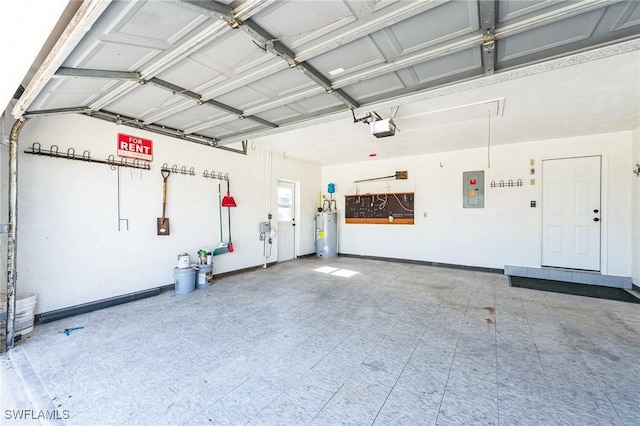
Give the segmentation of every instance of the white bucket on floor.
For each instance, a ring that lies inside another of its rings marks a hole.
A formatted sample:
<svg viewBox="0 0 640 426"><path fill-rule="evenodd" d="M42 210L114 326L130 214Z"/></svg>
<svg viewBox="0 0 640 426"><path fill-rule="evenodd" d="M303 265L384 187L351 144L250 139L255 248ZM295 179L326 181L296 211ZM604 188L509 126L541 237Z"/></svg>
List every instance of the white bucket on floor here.
<svg viewBox="0 0 640 426"><path fill-rule="evenodd" d="M187 294L193 292L195 289L196 268L174 268L175 292L177 294Z"/></svg>
<svg viewBox="0 0 640 426"><path fill-rule="evenodd" d="M185 269L190 267L190 257L188 253L184 253L177 256L177 267Z"/></svg>
<svg viewBox="0 0 640 426"><path fill-rule="evenodd" d="M27 334L33 330L34 322L34 311L36 303L36 295L33 293L18 293L16 299L15 319L14 326L14 334Z"/></svg>

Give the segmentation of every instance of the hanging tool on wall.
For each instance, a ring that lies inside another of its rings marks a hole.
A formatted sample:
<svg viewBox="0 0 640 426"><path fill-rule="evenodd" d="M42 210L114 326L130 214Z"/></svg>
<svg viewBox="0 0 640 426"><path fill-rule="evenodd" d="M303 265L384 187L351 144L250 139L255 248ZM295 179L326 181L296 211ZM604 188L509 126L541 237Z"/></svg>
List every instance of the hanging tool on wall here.
<svg viewBox="0 0 640 426"><path fill-rule="evenodd" d="M162 217L157 218L157 235L170 235L169 218L165 217L166 211L166 202L167 182L170 172L168 169L163 168L161 171L161 174L163 178L162 195Z"/></svg>
<svg viewBox="0 0 640 426"><path fill-rule="evenodd" d="M396 171L394 175L380 177L367 179L359 180L354 181L354 183L368 182L370 181L385 180L389 179L404 180L408 179L408 172L406 171Z"/></svg>
<svg viewBox="0 0 640 426"><path fill-rule="evenodd" d="M222 211L222 202L221 189L221 185L219 182L218 187L218 192L219 200L218 204L219 210L219 215L220 237L221 242L218 247L213 250L213 257L221 254L229 253L229 248L225 242L223 242L223 234Z"/></svg>
<svg viewBox="0 0 640 426"><path fill-rule="evenodd" d="M236 203L234 199L230 194L230 188L229 179L227 179L227 195L223 199L221 204L223 207L227 207L228 211L229 234L229 238L228 247L229 252L234 252L231 236L231 222L230 215L231 207L237 207Z"/></svg>

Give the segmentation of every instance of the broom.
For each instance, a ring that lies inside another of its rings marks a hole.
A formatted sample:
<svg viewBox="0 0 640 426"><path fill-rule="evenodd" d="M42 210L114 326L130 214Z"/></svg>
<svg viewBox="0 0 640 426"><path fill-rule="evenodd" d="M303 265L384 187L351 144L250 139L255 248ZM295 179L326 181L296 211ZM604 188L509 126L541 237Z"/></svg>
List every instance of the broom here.
<svg viewBox="0 0 640 426"><path fill-rule="evenodd" d="M229 253L229 248L222 240L223 236L222 232L222 212L221 191L221 187L219 182L219 214L220 234L221 242L218 247L213 250L212 255L214 256L222 254Z"/></svg>
<svg viewBox="0 0 640 426"><path fill-rule="evenodd" d="M231 207L236 207L237 205L234 199L230 194L230 186L228 178L227 181L227 195L222 199L221 206L226 206L228 210L229 235L228 249L229 253L234 251L232 242L231 237L231 221L230 217Z"/></svg>

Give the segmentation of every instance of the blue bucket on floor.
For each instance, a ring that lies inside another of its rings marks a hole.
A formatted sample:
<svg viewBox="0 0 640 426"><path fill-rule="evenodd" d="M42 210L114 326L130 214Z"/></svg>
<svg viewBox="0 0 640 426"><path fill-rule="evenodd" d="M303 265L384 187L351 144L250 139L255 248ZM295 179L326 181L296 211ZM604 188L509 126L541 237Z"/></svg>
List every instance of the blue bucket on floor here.
<svg viewBox="0 0 640 426"><path fill-rule="evenodd" d="M174 268L175 292L177 294L187 294L193 292L195 289L196 269L192 268L178 268Z"/></svg>

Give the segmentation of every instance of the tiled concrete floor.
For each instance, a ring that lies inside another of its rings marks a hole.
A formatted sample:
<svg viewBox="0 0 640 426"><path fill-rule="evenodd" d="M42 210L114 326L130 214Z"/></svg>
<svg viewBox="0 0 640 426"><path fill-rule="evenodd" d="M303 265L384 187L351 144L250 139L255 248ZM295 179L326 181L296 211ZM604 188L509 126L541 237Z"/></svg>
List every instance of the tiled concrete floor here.
<svg viewBox="0 0 640 426"><path fill-rule="evenodd" d="M36 327L30 338L2 357L3 375L23 378L38 409L68 414L67 425L279 424L284 425L329 424L553 425L558 424L581 425L640 424L640 315L638 305L509 287L503 275L341 257L333 260L303 259L217 280L213 287L185 295L168 294ZM22 398L4 399L4 409L27 409ZM324 267L359 272L350 277L313 270ZM57 331L74 326L85 326L67 336Z"/></svg>

